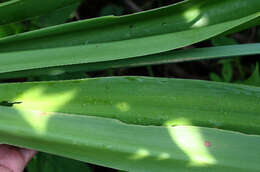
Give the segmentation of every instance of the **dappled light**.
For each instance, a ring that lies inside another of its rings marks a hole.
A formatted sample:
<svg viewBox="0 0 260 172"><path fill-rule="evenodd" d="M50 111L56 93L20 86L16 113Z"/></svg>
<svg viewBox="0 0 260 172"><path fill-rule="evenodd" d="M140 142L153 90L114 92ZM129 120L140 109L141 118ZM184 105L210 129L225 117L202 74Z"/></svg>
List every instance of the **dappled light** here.
<svg viewBox="0 0 260 172"><path fill-rule="evenodd" d="M66 92L46 93L47 90L48 92L48 87L38 86L36 86L24 91L21 95L19 95L15 98L14 99L15 102L21 102L22 103L12 105L14 106L12 107L17 110L28 124L37 132L39 133L43 133L47 131L48 129L48 120L49 120L51 116L51 112L54 112L58 110L62 107L64 106L70 101L75 98L76 90L72 89L66 91ZM29 115L27 110L25 113L24 109L28 109L32 110ZM41 98L41 101L35 101L35 99ZM18 106L21 105L23 106Z"/></svg>
<svg viewBox="0 0 260 172"><path fill-rule="evenodd" d="M129 159L136 160L138 160L148 157L150 153L149 152L149 151L143 148L139 148L136 153L129 157Z"/></svg>
<svg viewBox="0 0 260 172"><path fill-rule="evenodd" d="M130 105L126 102L121 102L116 104L116 108L122 112L126 112L130 110Z"/></svg>
<svg viewBox="0 0 260 172"><path fill-rule="evenodd" d="M50 119L51 115L40 111L32 111L29 113L28 111L24 111L21 109L19 110L18 110L21 115L21 116L32 128L36 132L40 134L44 134L48 129L48 120Z"/></svg>
<svg viewBox="0 0 260 172"><path fill-rule="evenodd" d="M179 126L180 127L175 127L173 131L172 127L168 127L169 131L169 135L171 136L173 140L186 154L190 159L190 161L189 165L192 166L203 166L211 164L213 164L213 165L217 163L217 161L214 157L208 150L208 148L210 145L209 141L205 141L200 133L199 129L195 127L191 127Z"/></svg>
<svg viewBox="0 0 260 172"><path fill-rule="evenodd" d="M185 18L187 22L191 22L198 18L200 16L200 12L201 13L199 8L193 8L191 9L190 9L186 11L183 13L183 17Z"/></svg>
<svg viewBox="0 0 260 172"><path fill-rule="evenodd" d="M206 26L207 25L209 24L209 20L207 16L205 15L204 15L200 17L200 19L195 22L192 26L193 28Z"/></svg>
<svg viewBox="0 0 260 172"><path fill-rule="evenodd" d="M170 154L165 152L161 152L163 153L159 154L158 159L160 161L162 161L170 158Z"/></svg>
<svg viewBox="0 0 260 172"><path fill-rule="evenodd" d="M167 126L175 126L180 124L183 125L192 125L192 123L189 119L182 117L175 117L174 119L168 120L164 122L164 125Z"/></svg>
<svg viewBox="0 0 260 172"><path fill-rule="evenodd" d="M18 109L22 107L23 108L25 108L33 110L38 110L50 112L60 109L62 107L70 101L75 98L76 90L74 89L70 89L64 92L54 92L46 95L46 91L48 91L48 87L40 86L36 86L31 88L24 92L16 98L15 97L14 101L21 102L20 104L16 104L15 103L14 108ZM18 106L21 105L23 106Z"/></svg>
<svg viewBox="0 0 260 172"><path fill-rule="evenodd" d="M187 125L193 125L190 119L182 117L173 116L168 120L163 123L169 127L136 125L123 123L113 119L98 117L90 117L86 111L84 115L76 115L69 106L81 107L80 104L84 104L83 110L95 107L99 110L94 116L100 115L103 110L98 107L104 107L114 109L110 114L117 115L122 119L127 118L125 114L129 113L133 117L141 112L138 106L132 100L133 96L140 101L140 96L139 91L143 89L137 80L126 81L124 77L119 78L106 78L82 80L67 82L68 87L63 89L56 84L51 83L46 83L40 86L36 83L32 84L27 83L27 87L20 87L17 96L11 99L22 103L18 104L13 104L14 108L9 108L16 110L21 119L17 120L23 122L18 124L25 127L27 133L31 127L31 132L39 134L32 137L40 142L44 141L42 136L47 136L51 139L51 143L46 142L54 147L50 151L64 156L73 157L79 156L83 160L88 161L90 157L94 160L98 161L103 158L95 155L106 152L108 159L114 158L113 162L116 165L106 164L111 167L117 167L117 162L129 160L129 162L140 165L147 162L152 163L154 168L168 164L172 168L176 167L182 169L203 169L220 166L224 162L219 163L219 159L224 155L216 153L213 149L217 143L214 139L204 136L200 128L185 126L175 126L180 123ZM132 83L138 83L138 89L134 89L132 97L128 97L128 101L124 100L130 89L125 90L124 82L130 88ZM142 78L144 86L148 90L147 82L151 83L151 78ZM153 90L152 94L158 100L157 93ZM116 90L113 90L113 82L118 86ZM109 95L108 90L119 94ZM157 109L145 109L149 112L153 112ZM156 86L157 80L153 80L153 86ZM25 107L34 111L24 111ZM174 80L174 86L177 86L177 80ZM44 151L41 146L35 148ZM164 109L162 105L155 108ZM159 105L158 101L155 101L154 105ZM168 91L166 96L171 97ZM56 143L60 138L63 141ZM33 106L28 106L31 101ZM31 139L32 136L24 137ZM171 104L165 108L172 107ZM48 113L53 110L55 113ZM160 96L164 97L160 91ZM147 99L152 99L148 95ZM179 98L171 103L175 103ZM33 102L37 108L35 110ZM44 106L46 102L49 106ZM19 105L24 107L19 109ZM99 90L95 93L94 89ZM176 93L172 96L177 97ZM131 112L140 112L135 114ZM50 110L44 111L45 108ZM68 114L67 111L73 112ZM118 84L122 84L120 88ZM84 99L80 99L83 95ZM169 103L163 99L165 103ZM67 150L73 150L73 154L72 152ZM89 105L87 101L91 102ZM153 105L151 101L150 106Z"/></svg>
<svg viewBox="0 0 260 172"><path fill-rule="evenodd" d="M107 160L113 158L115 165L103 164L112 167L116 167L118 161L128 161L136 164L153 163L154 168L168 164L172 168L177 166L181 169L202 169L218 167L225 163L220 159L229 154L224 143L219 143L218 138L228 138L225 134L219 136L215 131L189 126L192 125L203 126L211 125L209 111L215 112L220 118L223 113L215 108L222 109L224 102L229 102L229 106L234 107L231 100L236 99L234 106L238 109L237 103L242 100L238 98L242 96L250 97L247 101L252 106L258 107L254 100L259 99L257 90L245 89L249 94L243 95L230 92L223 91L221 84L213 84L203 81L190 81L178 79L169 79L141 77L112 77L81 80L36 83L12 84L6 84L0 85L0 90L8 90L1 96L1 101L14 102L21 102L9 108L16 112L16 117L9 122L19 124L19 128L27 128L21 132L21 137L31 140L44 141L45 136L50 139L50 143L46 142L52 148L51 152L72 158L77 157L85 161L89 161L88 157L97 162L104 157L97 156L97 154L106 152ZM234 88L243 86L229 86L225 85L225 88ZM246 109L249 113L254 114L254 109ZM46 151L37 145L34 149ZM218 95L211 90L219 90ZM214 107L210 102L214 100ZM5 119L9 119L6 114ZM168 125L163 127L158 125ZM178 125L188 125L183 127ZM62 150L62 146L67 147Z"/></svg>
<svg viewBox="0 0 260 172"><path fill-rule="evenodd" d="M19 5L1 6L0 23L10 25L18 34L0 37L0 83L0 123L0 144L14 145L81 161L80 164L92 163L94 167L90 172L97 172L96 166L100 166L128 172L213 172L259 172L260 148L260 121L259 114L260 88L242 85L250 74L251 66L243 67L242 59L218 62L198 61L208 59L260 54L260 44L256 42L260 39L259 28L255 27L260 15L259 11L260 1L230 0L226 1L212 0L184 0L176 4L164 7L158 3L165 4L169 1L154 1L150 4L145 1L136 1L136 8L142 4L141 13L131 14L120 12L119 16L102 16L100 9L94 12L99 14L98 18L88 19L94 16L81 15L81 5L75 10L79 0L70 0L66 3L61 0L40 2L44 7L37 6L38 2L34 1L16 0ZM42 19L54 20L63 16L60 10L54 18L52 13L55 8L65 10L68 15L59 25ZM182 62L198 60L195 64L174 64L170 62ZM250 32L241 34L237 31L245 28L251 28ZM20 24L30 28L26 31L18 28ZM91 4L82 1L82 4L94 9ZM10 15L9 9L13 9L18 15ZM101 8L110 3L96 2L102 4ZM144 10L159 7L163 8L147 11ZM68 161L67 165L77 169ZM40 163L47 168L48 163ZM139 68L131 68L135 66L144 66ZM234 35L225 35L234 32ZM111 3L124 3L120 1ZM71 11L67 9L71 5ZM201 81L210 79L213 81Z"/></svg>
<svg viewBox="0 0 260 172"><path fill-rule="evenodd" d="M189 27L194 28L199 28L205 26L206 26L210 23L209 19L210 20L207 13L203 14L202 14L201 10L197 7L198 8L193 8L188 10L184 12L183 16L186 21L189 22L191 26Z"/></svg>

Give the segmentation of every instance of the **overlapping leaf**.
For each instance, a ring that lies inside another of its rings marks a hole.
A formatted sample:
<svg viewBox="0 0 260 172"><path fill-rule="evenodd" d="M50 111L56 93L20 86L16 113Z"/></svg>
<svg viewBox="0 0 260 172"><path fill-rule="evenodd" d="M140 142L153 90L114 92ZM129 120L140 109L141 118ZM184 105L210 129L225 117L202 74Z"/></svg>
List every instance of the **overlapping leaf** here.
<svg viewBox="0 0 260 172"><path fill-rule="evenodd" d="M7 107L0 107L1 120L0 123L0 143L6 143L21 146L59 155L83 161L128 171L145 172L149 171L152 172L168 172L172 169L177 170L181 172L190 171L200 172L209 170L219 172L226 171L249 172L256 172L260 170L259 164L260 154L259 150L260 136L250 136L223 130L192 127L163 127L128 125L115 120L77 115L52 113L53 114L45 114L38 111L26 111L22 110L18 111Z"/></svg>
<svg viewBox="0 0 260 172"><path fill-rule="evenodd" d="M238 45L224 46L203 48L199 48L184 50L178 50L166 52L162 53L139 57L122 59L116 60L96 62L76 65L68 65L62 66L37 69L27 70L14 72L0 73L0 78L2 79L23 77L45 75L57 75L66 73L81 72L79 71L86 72L95 71L109 69L113 68L128 67L133 67L140 66L161 64L170 63L174 63L188 61L207 59L220 58L226 58L241 55L253 55L260 54L260 44L246 44L242 45Z"/></svg>
<svg viewBox="0 0 260 172"><path fill-rule="evenodd" d="M201 81L172 79L137 77L110 77L104 78L65 81L7 84L0 84L0 102L14 103L13 106L19 109L29 109L50 112L72 113L73 114L98 116L118 119L127 123L143 125L192 125L214 127L254 134L260 134L260 111L259 107L260 97L260 89L256 87Z"/></svg>
<svg viewBox="0 0 260 172"><path fill-rule="evenodd" d="M173 169L179 171L221 171L255 172L260 170L259 136L242 134L223 130L202 128L193 126L212 127L252 134L260 134L260 119L259 115L260 89L256 87L190 80L178 80L157 78L129 77L111 78L50 82L5 84L0 84L0 143L10 144L34 149L104 166L123 170L139 172L153 171L167 172ZM166 60L184 60L198 58L212 58L220 55L226 57L236 55L259 54L259 44L245 45L236 45L229 47L220 47L186 51L160 53L186 46L219 35L242 29L259 23L259 16L260 0L228 0L224 1L214 0L190 0L171 6L137 14L120 17L105 17L56 26L0 39L0 73L5 73L13 75L20 71L38 69L48 68L55 71L60 66L70 71L77 71L78 66L83 67L87 66L86 71L108 68L114 65L120 66L162 63ZM69 5L71 1L48 1L42 2L47 6L37 6L38 1L18 0L0 4L0 24L15 21L34 16L65 5ZM24 11L29 8L33 9L29 13ZM188 125L184 127L175 125ZM6 17L10 13L14 14Z"/></svg>
<svg viewBox="0 0 260 172"><path fill-rule="evenodd" d="M24 70L78 64L90 63L116 60L143 56L162 52L186 46L206 39L231 30L237 27L252 21L259 21L259 15L258 10L260 5L259 1L255 0L248 2L239 0L219 1L214 1L214 7L212 1L204 0L205 1L190 0L179 4L160 9L122 17L106 17L72 23L58 26L5 38L0 40L0 50L4 53L0 53L1 73ZM227 15L232 11L239 11L234 15ZM28 51L10 52L5 51L26 50ZM221 13L217 13L217 9L222 9ZM233 5L230 10L231 2ZM248 10L240 10L245 8Z"/></svg>
<svg viewBox="0 0 260 172"><path fill-rule="evenodd" d="M31 0L13 0L2 3L0 3L0 25L6 24L23 20L25 19L34 17L46 14L46 13L51 12L57 9L64 8L65 6L69 6L78 2L80 1L78 0L54 0L56 1L48 0L41 1Z"/></svg>

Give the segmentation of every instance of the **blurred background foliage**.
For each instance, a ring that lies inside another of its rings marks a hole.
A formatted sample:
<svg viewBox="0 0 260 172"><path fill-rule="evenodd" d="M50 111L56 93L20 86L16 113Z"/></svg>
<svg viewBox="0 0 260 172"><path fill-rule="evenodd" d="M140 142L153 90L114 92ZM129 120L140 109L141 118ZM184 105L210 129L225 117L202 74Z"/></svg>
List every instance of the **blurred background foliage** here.
<svg viewBox="0 0 260 172"><path fill-rule="evenodd" d="M128 75L143 76L196 79L207 80L211 80L219 82L228 82L260 86L259 62L260 58L257 56L237 57L231 59L217 60L206 60L158 65L141 67L113 69L95 72L82 72L70 74L55 74L47 76L24 78L20 78L4 81L6 82L29 81L54 80L67 79L75 79L89 77L114 76ZM56 11L45 16L38 17L22 22L5 25L0 27L0 38L20 33L34 30L63 23L92 18L109 15L115 15L117 16L130 14L160 7L179 2L182 0L145 0L141 1L135 0L83 0L82 2ZM80 172L87 171L85 172L109 171L113 172L117 170L97 166L46 154L41 153L32 160L26 171L31 172L65 172L74 171ZM254 27L228 36L221 36L186 47L184 49L235 44L250 43L255 43L260 41L260 27ZM8 1L9 0L0 0L0 3Z"/></svg>

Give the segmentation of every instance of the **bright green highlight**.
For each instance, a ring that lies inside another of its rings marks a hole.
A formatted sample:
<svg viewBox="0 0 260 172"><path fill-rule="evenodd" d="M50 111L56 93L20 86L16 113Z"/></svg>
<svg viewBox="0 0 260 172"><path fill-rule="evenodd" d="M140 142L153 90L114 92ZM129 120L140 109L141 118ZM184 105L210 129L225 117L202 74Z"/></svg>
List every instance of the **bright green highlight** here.
<svg viewBox="0 0 260 172"><path fill-rule="evenodd" d="M9 84L0 84L0 101L15 102L22 102L13 105L15 108L37 110L39 111L69 113L81 115L87 115L114 118L130 124L147 125L166 125L170 126L183 125L191 125L202 126L226 129L253 134L260 134L260 119L259 115L260 89L257 87L252 87L241 85L192 80L140 77L108 77L106 78L99 78L63 81L40 82Z"/></svg>
<svg viewBox="0 0 260 172"><path fill-rule="evenodd" d="M206 145L205 147L205 142L203 138L200 134L200 131L196 128L181 127L177 127L174 131L176 132L172 132L171 128L169 128L169 133L173 139L180 148L184 152L188 155L191 161L188 165L195 166L199 166L207 164L216 164L217 160L211 154L207 149Z"/></svg>
<svg viewBox="0 0 260 172"><path fill-rule="evenodd" d="M34 149L83 161L127 171L146 171L148 168L150 172L168 172L170 168L183 172L191 170L196 172L208 170L213 171L233 171L242 172L249 171L255 172L259 171L260 148L259 147L260 137L247 135L223 130L184 126L174 127L169 127L130 125L110 119L69 114L54 113L49 116L43 115L42 120L48 121L46 130L40 133L32 126L27 121L28 118L34 119L33 115L34 111L23 110L23 114L15 109L6 107L0 107L1 120L0 123L0 143L5 143ZM209 141L211 145L205 145L205 141ZM250 161L244 161L244 159L250 159Z"/></svg>

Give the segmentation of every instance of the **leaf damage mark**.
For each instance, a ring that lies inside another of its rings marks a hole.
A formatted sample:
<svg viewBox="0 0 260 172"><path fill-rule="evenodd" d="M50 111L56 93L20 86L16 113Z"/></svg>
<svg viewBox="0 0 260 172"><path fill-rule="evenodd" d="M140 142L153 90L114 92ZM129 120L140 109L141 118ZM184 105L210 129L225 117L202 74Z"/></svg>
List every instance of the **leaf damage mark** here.
<svg viewBox="0 0 260 172"><path fill-rule="evenodd" d="M204 144L204 146L209 147L211 146L211 142L207 141L205 141Z"/></svg>
<svg viewBox="0 0 260 172"><path fill-rule="evenodd" d="M13 102L5 101L1 101L0 104L0 106L4 106L11 107L15 104L20 104L23 102Z"/></svg>

